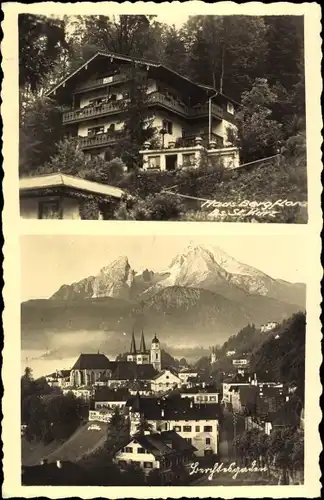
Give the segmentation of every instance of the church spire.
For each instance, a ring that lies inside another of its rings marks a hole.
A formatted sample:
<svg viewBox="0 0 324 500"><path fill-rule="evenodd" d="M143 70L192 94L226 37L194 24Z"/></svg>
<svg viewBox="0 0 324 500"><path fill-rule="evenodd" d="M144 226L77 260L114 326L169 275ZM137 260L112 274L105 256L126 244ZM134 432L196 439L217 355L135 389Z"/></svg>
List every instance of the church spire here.
<svg viewBox="0 0 324 500"><path fill-rule="evenodd" d="M136 354L137 350L136 352L136 345L135 341L134 328L132 332L132 337L130 349L130 354Z"/></svg>
<svg viewBox="0 0 324 500"><path fill-rule="evenodd" d="M142 331L140 346L140 351L141 353L145 353L146 351L145 339L144 337L143 328Z"/></svg>

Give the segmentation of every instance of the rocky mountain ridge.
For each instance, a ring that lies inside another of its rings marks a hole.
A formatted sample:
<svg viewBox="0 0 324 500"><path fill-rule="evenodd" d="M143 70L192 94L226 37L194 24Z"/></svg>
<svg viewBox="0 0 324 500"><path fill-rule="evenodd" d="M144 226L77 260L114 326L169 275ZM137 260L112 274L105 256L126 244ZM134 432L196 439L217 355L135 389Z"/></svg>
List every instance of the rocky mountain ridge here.
<svg viewBox="0 0 324 500"><path fill-rule="evenodd" d="M199 288L220 294L229 299L238 300L246 294L270 297L291 304L302 306L305 301L305 286L301 284L294 284L273 278L253 267L242 263L233 258L217 247L211 247L190 244L184 251L173 258L168 268L158 274L147 269L141 273L136 273L126 256L122 256L100 270L97 276L91 276L71 285L64 285L50 298L57 300L68 300L109 297L127 300L146 300L162 290L173 286L193 288Z"/></svg>

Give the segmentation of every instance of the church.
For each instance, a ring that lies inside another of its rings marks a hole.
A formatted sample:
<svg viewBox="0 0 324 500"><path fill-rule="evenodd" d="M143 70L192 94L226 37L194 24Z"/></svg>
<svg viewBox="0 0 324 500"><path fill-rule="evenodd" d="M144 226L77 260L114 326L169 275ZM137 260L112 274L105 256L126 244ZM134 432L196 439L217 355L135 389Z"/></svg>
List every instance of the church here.
<svg viewBox="0 0 324 500"><path fill-rule="evenodd" d="M146 346L143 329L142 331L139 350L138 348L137 350L134 330L133 329L131 343L129 352L127 354L127 361L134 362L139 365L142 364L152 364L153 366L158 372L161 371L161 353L160 344L158 339L155 335L151 343L150 350Z"/></svg>

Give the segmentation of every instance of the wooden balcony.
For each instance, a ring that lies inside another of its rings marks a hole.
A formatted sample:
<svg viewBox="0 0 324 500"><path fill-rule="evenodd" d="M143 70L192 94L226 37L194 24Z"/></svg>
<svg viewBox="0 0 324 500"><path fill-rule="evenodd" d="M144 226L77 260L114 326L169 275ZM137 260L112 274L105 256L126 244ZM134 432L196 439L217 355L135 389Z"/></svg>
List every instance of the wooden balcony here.
<svg viewBox="0 0 324 500"><path fill-rule="evenodd" d="M115 144L117 140L119 140L122 136L122 130L117 132L107 132L78 138L80 145L82 149L90 149L105 146L109 146Z"/></svg>
<svg viewBox="0 0 324 500"><path fill-rule="evenodd" d="M63 124L67 124L74 123L82 121L89 120L103 116L106 116L114 114L119 113L124 109L124 101L120 100L121 101L114 101L107 103L97 105L87 106L83 108L74 111L70 111L63 113Z"/></svg>
<svg viewBox="0 0 324 500"><path fill-rule="evenodd" d="M116 84L121 83L128 80L131 76L127 74L115 74L117 75L108 76L104 78L101 78L93 80L80 84L76 87L76 89L75 93L81 93L85 91L91 90Z"/></svg>
<svg viewBox="0 0 324 500"><path fill-rule="evenodd" d="M209 107L208 103L202 104L191 108L180 101L166 96L159 92L153 92L148 95L148 103L149 107L160 106L172 112L180 115L188 119L192 119L202 117L208 117L209 111ZM74 111L70 111L63 113L63 124L69 124L100 117L119 113L126 110L125 104L125 100L120 100L83 107ZM223 109L212 103L212 116L222 120L223 117Z"/></svg>

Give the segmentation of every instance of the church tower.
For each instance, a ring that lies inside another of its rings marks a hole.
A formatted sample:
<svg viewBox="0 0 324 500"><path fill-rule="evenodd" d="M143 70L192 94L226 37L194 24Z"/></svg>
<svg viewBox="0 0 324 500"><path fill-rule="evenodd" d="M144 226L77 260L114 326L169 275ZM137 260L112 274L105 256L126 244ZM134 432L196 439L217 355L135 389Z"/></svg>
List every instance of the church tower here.
<svg viewBox="0 0 324 500"><path fill-rule="evenodd" d="M155 369L159 372L161 371L161 353L160 344L158 339L155 333L155 335L152 341L151 348L151 363Z"/></svg>
<svg viewBox="0 0 324 500"><path fill-rule="evenodd" d="M214 364L215 363L217 359L216 356L216 352L214 347L212 348L211 359L211 364Z"/></svg>
<svg viewBox="0 0 324 500"><path fill-rule="evenodd" d="M137 360L137 355L136 344L135 339L134 330L133 328L132 335L131 344L129 353L127 355L127 361L132 361L136 362Z"/></svg>
<svg viewBox="0 0 324 500"><path fill-rule="evenodd" d="M140 348L138 352L137 351L137 356L136 360L137 364L149 364L150 362L150 353L146 348L144 333L142 329L141 341L140 344Z"/></svg>

